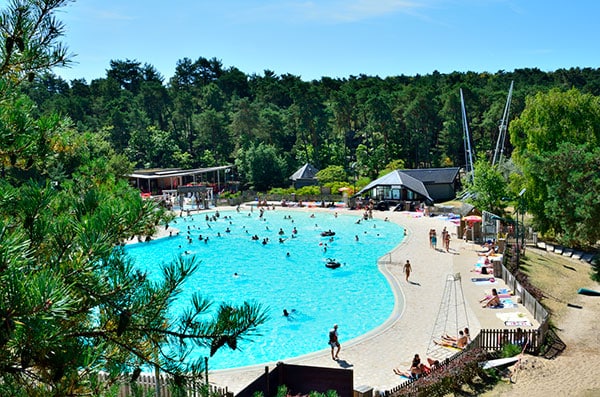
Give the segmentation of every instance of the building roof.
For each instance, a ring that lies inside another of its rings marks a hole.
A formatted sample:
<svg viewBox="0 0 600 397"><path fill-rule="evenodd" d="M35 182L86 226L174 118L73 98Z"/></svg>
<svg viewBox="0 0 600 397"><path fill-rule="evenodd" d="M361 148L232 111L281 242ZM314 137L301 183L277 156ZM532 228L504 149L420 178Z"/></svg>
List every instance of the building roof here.
<svg viewBox="0 0 600 397"><path fill-rule="evenodd" d="M289 179L293 180L306 179L312 179L316 178L316 175L319 170L314 167L311 164L307 163L306 164L296 171Z"/></svg>
<svg viewBox="0 0 600 397"><path fill-rule="evenodd" d="M354 195L359 195L378 186L402 186L412 191L421 195L432 202L433 201L423 183L419 180L399 170L395 170L373 181Z"/></svg>
<svg viewBox="0 0 600 397"><path fill-rule="evenodd" d="M145 179L155 179L200 174L205 173L212 172L224 169L232 168L231 164L225 166L221 166L202 168L190 169L184 170L179 168L165 169L155 169L139 170L135 170L134 173L128 175L128 177L134 178Z"/></svg>
<svg viewBox="0 0 600 397"><path fill-rule="evenodd" d="M400 171L417 179L423 182L425 185L430 184L449 184L454 183L461 168L457 167L449 167L447 168L434 168L414 169L410 169L400 170Z"/></svg>

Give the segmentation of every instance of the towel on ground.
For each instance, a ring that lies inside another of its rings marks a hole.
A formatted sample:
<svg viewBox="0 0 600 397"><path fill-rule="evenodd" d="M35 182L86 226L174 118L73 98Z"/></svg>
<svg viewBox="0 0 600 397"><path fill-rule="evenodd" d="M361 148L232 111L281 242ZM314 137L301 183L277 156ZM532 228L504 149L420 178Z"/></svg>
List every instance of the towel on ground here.
<svg viewBox="0 0 600 397"><path fill-rule="evenodd" d="M517 308L518 306L517 304L513 302L510 298L501 298L500 300L504 308Z"/></svg>
<svg viewBox="0 0 600 397"><path fill-rule="evenodd" d="M478 278L471 278L471 281L476 285L493 285L498 283L495 278L491 277L492 278L485 278L482 277Z"/></svg>
<svg viewBox="0 0 600 397"><path fill-rule="evenodd" d="M509 321L522 321L526 320L529 321L525 313L521 312L503 312L501 313L496 313L496 315L500 320L504 322Z"/></svg>
<svg viewBox="0 0 600 397"><path fill-rule="evenodd" d="M528 326L526 327L532 326L532 323L530 321L526 320L510 320L504 322L505 326L512 326L517 327Z"/></svg>

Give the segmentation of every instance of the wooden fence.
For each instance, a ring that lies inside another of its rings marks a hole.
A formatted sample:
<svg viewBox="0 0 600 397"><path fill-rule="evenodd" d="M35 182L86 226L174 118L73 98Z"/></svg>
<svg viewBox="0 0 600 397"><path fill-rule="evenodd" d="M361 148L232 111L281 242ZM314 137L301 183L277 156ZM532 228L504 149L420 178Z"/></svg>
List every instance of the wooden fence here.
<svg viewBox="0 0 600 397"><path fill-rule="evenodd" d="M179 392L175 394L169 383L169 379L165 376L160 376L158 384L158 394L157 391L157 384L156 377L152 374L146 373L142 373L135 383L125 382L118 383L118 391L115 397L127 397L131 396L152 397L158 396L163 397L185 396L186 397L201 397L207 395L207 391L206 386L202 381L188 386L183 394ZM229 392L227 388L220 388L210 385L208 387L208 394L212 396L233 397L233 393ZM98 377L100 382L109 382L109 376L105 373L100 373Z"/></svg>
<svg viewBox="0 0 600 397"><path fill-rule="evenodd" d="M531 313L538 323L542 324L547 322L549 315L548 311L524 288L520 284L517 280L504 265L501 265L502 273L501 277L504 281L508 288L512 290L514 294L521 297L521 304Z"/></svg>
<svg viewBox="0 0 600 397"><path fill-rule="evenodd" d="M468 348L481 348L487 351L499 351L504 345L509 344L517 345L522 347L526 346L525 352L532 354L536 354L540 351L543 341L540 337L540 333L539 329L529 330L523 330L519 328L514 329L483 329L470 344Z"/></svg>

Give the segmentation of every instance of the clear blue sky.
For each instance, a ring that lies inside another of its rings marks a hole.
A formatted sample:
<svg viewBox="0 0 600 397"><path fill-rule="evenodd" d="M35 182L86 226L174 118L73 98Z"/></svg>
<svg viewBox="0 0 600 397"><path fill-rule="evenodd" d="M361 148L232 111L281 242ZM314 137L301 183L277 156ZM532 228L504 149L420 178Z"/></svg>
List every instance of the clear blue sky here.
<svg viewBox="0 0 600 397"><path fill-rule="evenodd" d="M67 32L63 40L76 57L71 69L54 69L64 79L85 78L89 83L92 79L105 77L110 60L135 60L153 65L167 80L173 75L177 61L186 57L195 60L200 57L220 59L225 67L235 66L246 74L263 74L264 70L271 70L279 75L289 73L306 80L319 79L323 76L344 78L361 74L383 76L429 74L436 70L442 73L457 71L494 72L533 67L546 71L574 67L600 67L600 0L559 1L555 0L212 0L78 0L64 8L58 17L66 24Z"/></svg>

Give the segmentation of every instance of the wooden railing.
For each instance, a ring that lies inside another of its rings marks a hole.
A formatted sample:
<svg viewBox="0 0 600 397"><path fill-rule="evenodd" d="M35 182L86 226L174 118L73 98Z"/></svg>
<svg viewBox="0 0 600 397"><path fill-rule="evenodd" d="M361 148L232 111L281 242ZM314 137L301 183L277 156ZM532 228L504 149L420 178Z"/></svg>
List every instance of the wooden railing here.
<svg viewBox="0 0 600 397"><path fill-rule="evenodd" d="M117 384L118 390L114 397L127 397L131 396L152 397L157 396L164 397L183 396L190 397L197 397L206 396L208 391L208 395L212 396L229 397L233 397L233 393L229 392L227 388L219 388L208 384L208 390L206 384L202 382L186 386L184 394L174 392L169 384L169 379L165 376L160 376L158 384L158 394L157 391L157 384L156 377L152 374L146 373L142 373L135 383L124 382ZM109 381L109 376L105 373L100 373L98 377L100 382L105 382Z"/></svg>
<svg viewBox="0 0 600 397"><path fill-rule="evenodd" d="M547 322L549 315L548 311L537 301L533 295L520 285L515 276L503 265L501 266L502 272L501 276L508 288L512 290L514 294L521 297L521 304L531 313L538 323L542 324Z"/></svg>

